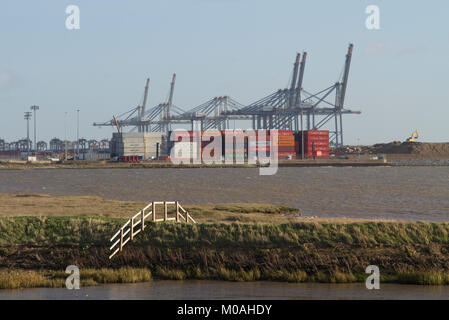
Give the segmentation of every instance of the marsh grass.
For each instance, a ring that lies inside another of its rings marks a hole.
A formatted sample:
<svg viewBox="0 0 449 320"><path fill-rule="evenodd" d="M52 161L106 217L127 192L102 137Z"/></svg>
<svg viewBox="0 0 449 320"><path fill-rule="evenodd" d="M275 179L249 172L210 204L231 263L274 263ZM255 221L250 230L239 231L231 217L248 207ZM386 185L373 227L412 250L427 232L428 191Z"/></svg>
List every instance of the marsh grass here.
<svg viewBox="0 0 449 320"><path fill-rule="evenodd" d="M445 272L437 271L430 271L426 272L409 272L399 273L395 279L392 280L395 282L405 284L429 285L449 285L449 273Z"/></svg>
<svg viewBox="0 0 449 320"><path fill-rule="evenodd" d="M188 279L231 281L238 282L259 281L263 280L270 281L298 283L312 282L329 283L347 283L364 282L367 274L356 274L339 272L331 273L318 272L314 274L308 274L302 270L290 271L283 269L279 270L262 272L257 268L246 270L241 269L235 270L222 267L212 270L202 270L198 267L186 270L157 267L153 272L146 268L133 268L128 267L116 269L82 269L80 273L81 287L92 286L103 284L148 282L154 279L163 280L190 280ZM0 273L0 289L15 289L40 287L61 288L65 287L65 282L68 275L64 271L34 270L10 270L2 269ZM380 283L391 283L425 285L449 285L449 273L433 270L428 271L399 273L394 275L383 275Z"/></svg>
<svg viewBox="0 0 449 320"><path fill-rule="evenodd" d="M0 270L0 289L17 289L21 288L44 287L61 287L63 282L49 279L45 277L45 275L37 271L27 270Z"/></svg>
<svg viewBox="0 0 449 320"><path fill-rule="evenodd" d="M449 244L449 223L397 222L329 223L301 222L278 224L205 223L192 224L176 223L157 223L147 222L147 229L135 239L135 244L147 244L161 246L187 246L206 245L229 246L264 247L275 247L296 246L309 243L322 246L340 244L353 246L368 245L372 246L385 245L399 245L406 249L407 244L416 245ZM0 219L0 244L3 248L0 252L0 257L9 254L6 246L18 244L57 245L104 245L109 243L109 237L117 231L126 220L117 218L93 217L9 217ZM409 256L414 254L409 250Z"/></svg>
<svg viewBox="0 0 449 320"><path fill-rule="evenodd" d="M14 289L40 287L65 287L65 281L69 275L63 271L35 270L23 270L19 269L15 270L0 269L0 289ZM133 268L126 267L117 269L109 269L105 268L99 269L84 269L80 270L80 286L91 286L100 284L117 283L133 283L150 281L152 278L150 270L145 268Z"/></svg>
<svg viewBox="0 0 449 320"><path fill-rule="evenodd" d="M15 195L7 194L0 194L0 217L23 216L33 216L42 217L59 216L82 217L100 217L123 218L128 219L148 204L145 202L139 202L108 200L94 196L56 196L45 194L19 194ZM190 212L197 222L202 223L261 223L265 224L293 222L296 217L301 215L298 209L282 206L266 204L223 204L187 205L182 203L183 207ZM169 206L169 215L173 216L175 211L174 206Z"/></svg>

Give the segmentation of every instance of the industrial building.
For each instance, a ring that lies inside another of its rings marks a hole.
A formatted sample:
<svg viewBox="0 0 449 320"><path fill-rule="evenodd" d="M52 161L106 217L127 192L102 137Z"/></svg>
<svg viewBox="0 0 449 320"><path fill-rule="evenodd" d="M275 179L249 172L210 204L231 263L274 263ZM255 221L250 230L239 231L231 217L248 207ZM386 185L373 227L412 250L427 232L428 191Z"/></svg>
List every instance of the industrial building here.
<svg viewBox="0 0 449 320"><path fill-rule="evenodd" d="M112 140L110 142L110 147L111 157L116 157L137 156L142 159L156 159L162 156L167 156L168 154L167 135L159 132L130 132L126 133L118 132L113 134Z"/></svg>

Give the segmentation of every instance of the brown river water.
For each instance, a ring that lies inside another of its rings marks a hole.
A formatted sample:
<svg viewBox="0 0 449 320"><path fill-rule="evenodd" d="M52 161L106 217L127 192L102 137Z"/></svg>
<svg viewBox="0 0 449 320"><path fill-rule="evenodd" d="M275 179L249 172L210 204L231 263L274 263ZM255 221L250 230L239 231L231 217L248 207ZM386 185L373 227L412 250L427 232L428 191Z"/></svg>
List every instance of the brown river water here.
<svg viewBox="0 0 449 320"><path fill-rule="evenodd" d="M246 282L242 283L215 281L196 281L192 280L184 281L168 281L164 280L135 284L116 284L82 288L78 290L56 289L41 288L20 290L0 290L0 300L15 299L136 299L163 300L184 300L188 299L197 300L207 299L214 300L224 299L228 300L239 299L254 299L258 300L269 299L295 300L316 299L339 299L343 300L364 299L376 300L405 299L449 299L449 286L428 286L380 284L380 290L368 290L363 283L347 284L294 283L270 282Z"/></svg>
<svg viewBox="0 0 449 320"><path fill-rule="evenodd" d="M4 170L0 171L0 193L44 193L66 195L97 195L108 199L145 201L160 200L178 200L185 204L226 203L268 203L286 205L300 209L305 216L440 221L449 221L449 167L414 167L402 166L400 167L361 167L279 168L277 174L272 176L260 176L258 168L140 169L76 169Z"/></svg>

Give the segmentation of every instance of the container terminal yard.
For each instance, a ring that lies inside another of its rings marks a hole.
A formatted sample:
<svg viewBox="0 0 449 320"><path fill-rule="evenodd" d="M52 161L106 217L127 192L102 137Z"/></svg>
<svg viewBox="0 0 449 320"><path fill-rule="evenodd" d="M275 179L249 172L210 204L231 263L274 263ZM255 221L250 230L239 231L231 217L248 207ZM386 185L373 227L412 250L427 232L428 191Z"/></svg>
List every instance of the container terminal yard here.
<svg viewBox="0 0 449 320"><path fill-rule="evenodd" d="M277 91L246 106L227 96L216 97L187 111L173 104L176 74L172 77L168 100L150 109L146 109L151 79L146 80L142 101L138 106L105 122L94 122L94 126L113 126L118 131L109 139L98 140L81 138L76 141L61 140L55 137L48 144L44 141L33 141L28 137L11 143L0 138L0 161L14 163L51 163L67 160L91 161L106 160L113 162L143 162L151 160L154 164L174 161L183 164L204 162L203 156L212 157L215 164L247 163L262 157L276 157L281 166L324 165L391 165L396 162L388 162L389 158L396 159L400 153L407 157L445 157L449 152L447 144L425 144L420 148L418 129L402 143L394 142L383 146L344 146L343 116L361 114L344 106L354 45L350 44L346 55L341 79L322 90L312 94L303 88L307 57L307 52L298 53L294 62L289 87ZM234 128L251 127L246 130L234 130L230 128L231 121ZM32 116L28 111L25 116L28 122ZM31 110L37 111L39 106L31 106ZM207 156L203 151L208 150Z"/></svg>
<svg viewBox="0 0 449 320"><path fill-rule="evenodd" d="M186 111L173 104L176 74L172 79L168 101L147 110L145 105L148 98L150 79L147 79L141 104L137 107L106 122L93 124L96 126L114 126L118 129L110 141L105 139L101 141L81 139L73 142L65 141L55 138L48 143L41 141L32 143L30 137L11 143L0 140L0 151L3 158L7 157L20 159L19 150L28 156L30 151L38 158L46 157L48 151L61 159L73 158L86 160L86 152L89 160L99 159L104 160L109 150L110 158L149 160L149 159L164 160L170 155L172 149L185 149L180 143L170 143L170 136L176 126L191 128L190 132L197 131L211 137L219 135L224 136L224 131L232 131L229 125L232 120L235 126L250 121L252 130L268 130L265 137L257 136L261 145L254 145L246 139L237 149L236 157L248 158L248 153L254 152L257 157L261 151L270 156L269 146L266 142L272 130L281 130L278 140L274 143L279 144L278 157L288 159L319 157L329 158L329 145L337 148L343 146L343 114L360 114L360 111L353 111L345 108L344 104L353 48L351 43L346 55L342 79L321 91L314 93L310 93L303 89L303 81L305 72L307 53L297 54L294 64L289 88L281 89L247 106L241 104L228 96L216 97L190 110ZM229 140L220 153L229 157L235 142ZM327 124L334 124L333 130L319 130ZM131 127L131 132L122 132L127 127ZM192 143L189 147L193 150L197 146ZM200 141L201 149L207 145ZM31 117L30 111L25 117Z"/></svg>

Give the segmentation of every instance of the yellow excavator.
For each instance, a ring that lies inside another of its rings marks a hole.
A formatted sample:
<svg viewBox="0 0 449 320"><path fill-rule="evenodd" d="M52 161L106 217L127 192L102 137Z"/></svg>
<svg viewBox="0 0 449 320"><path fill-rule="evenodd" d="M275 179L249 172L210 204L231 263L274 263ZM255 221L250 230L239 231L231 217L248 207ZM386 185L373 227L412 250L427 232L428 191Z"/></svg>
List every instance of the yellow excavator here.
<svg viewBox="0 0 449 320"><path fill-rule="evenodd" d="M418 131L419 130L415 130L409 138L407 138L406 142L414 142L416 141L414 140L419 138Z"/></svg>

